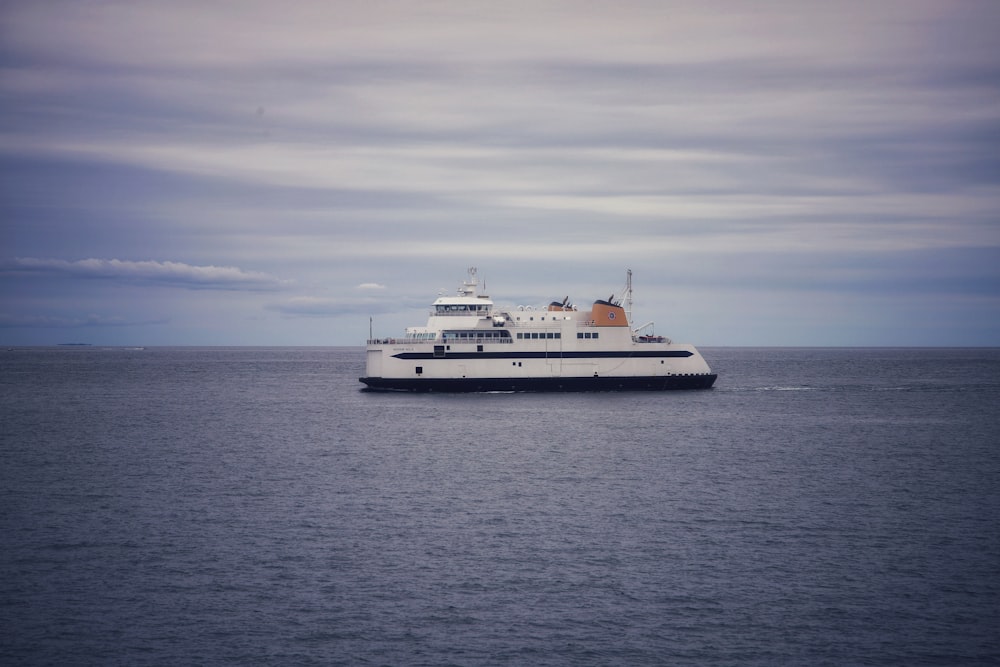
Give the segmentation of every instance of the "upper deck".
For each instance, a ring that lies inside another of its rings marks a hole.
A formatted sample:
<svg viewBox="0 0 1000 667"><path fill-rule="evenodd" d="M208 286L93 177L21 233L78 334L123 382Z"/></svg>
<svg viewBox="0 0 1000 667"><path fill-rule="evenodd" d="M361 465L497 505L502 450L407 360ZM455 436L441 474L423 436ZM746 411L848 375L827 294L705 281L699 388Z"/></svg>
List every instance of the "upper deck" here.
<svg viewBox="0 0 1000 667"><path fill-rule="evenodd" d="M569 296L561 302L553 301L546 307L520 306L497 307L489 296L479 293L475 267L469 269L469 277L461 284L456 295L440 296L434 301L425 326L407 327L405 335L397 338L371 338L368 345L424 345L444 342L448 343L505 344L523 341L573 338L590 342L600 340L604 343L620 346L630 343L670 343L669 339L653 335L639 335L650 323L633 331L630 326L629 314L613 296L605 300L596 300L589 310L579 310L569 303ZM626 289L626 298L630 298L631 281Z"/></svg>

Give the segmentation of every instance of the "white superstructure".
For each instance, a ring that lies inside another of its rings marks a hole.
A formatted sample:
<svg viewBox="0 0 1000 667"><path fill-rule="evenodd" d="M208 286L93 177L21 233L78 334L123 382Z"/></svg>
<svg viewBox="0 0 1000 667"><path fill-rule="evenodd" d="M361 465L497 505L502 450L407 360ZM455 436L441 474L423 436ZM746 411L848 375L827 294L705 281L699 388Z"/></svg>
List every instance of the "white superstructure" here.
<svg viewBox="0 0 1000 667"><path fill-rule="evenodd" d="M661 336L639 334L651 325L632 330L626 310L614 297L596 301L585 311L570 304L568 298L543 308L522 307L497 307L488 295L478 293L477 270L473 267L455 295L438 297L424 327L408 327L403 337L368 340L366 376L359 379L370 389L416 391L599 391L637 389L652 390L710 388L717 378L693 345L676 344ZM631 299L631 270L624 297Z"/></svg>

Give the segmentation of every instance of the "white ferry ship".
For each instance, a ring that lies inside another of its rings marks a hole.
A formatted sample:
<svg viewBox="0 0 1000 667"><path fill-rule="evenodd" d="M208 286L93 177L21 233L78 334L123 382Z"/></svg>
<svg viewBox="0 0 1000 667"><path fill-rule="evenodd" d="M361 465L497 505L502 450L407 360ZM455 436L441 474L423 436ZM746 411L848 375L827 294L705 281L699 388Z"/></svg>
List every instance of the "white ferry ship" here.
<svg viewBox="0 0 1000 667"><path fill-rule="evenodd" d="M368 339L366 376L359 379L371 390L463 392L509 391L598 391L692 389L710 389L717 377L694 346L676 343L652 333L652 322L633 330L630 325L631 295L631 270L623 296L629 311L614 296L594 302L589 309L577 309L567 298L544 307L497 307L488 295L478 293L477 269L470 267L468 279L462 283L456 296L441 296L434 303L425 327L407 327L404 337Z"/></svg>

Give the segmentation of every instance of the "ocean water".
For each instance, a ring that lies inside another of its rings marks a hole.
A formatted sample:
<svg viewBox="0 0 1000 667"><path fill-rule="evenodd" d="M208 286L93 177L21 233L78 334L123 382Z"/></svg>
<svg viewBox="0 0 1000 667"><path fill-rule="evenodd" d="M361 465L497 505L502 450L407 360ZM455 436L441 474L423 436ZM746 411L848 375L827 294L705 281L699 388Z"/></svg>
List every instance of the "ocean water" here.
<svg viewBox="0 0 1000 667"><path fill-rule="evenodd" d="M17 348L0 353L0 664L88 665L272 664L359 665L976 665L1000 663L1000 349L702 349L720 379L711 391L655 393L426 395L362 393L363 355L361 348L87 348Z"/></svg>

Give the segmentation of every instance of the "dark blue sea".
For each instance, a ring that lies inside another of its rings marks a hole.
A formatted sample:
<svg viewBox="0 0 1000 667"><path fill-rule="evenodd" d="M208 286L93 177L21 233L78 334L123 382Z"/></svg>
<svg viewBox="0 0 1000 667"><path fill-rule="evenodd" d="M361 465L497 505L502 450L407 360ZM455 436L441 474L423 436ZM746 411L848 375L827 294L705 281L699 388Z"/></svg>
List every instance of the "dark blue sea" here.
<svg viewBox="0 0 1000 667"><path fill-rule="evenodd" d="M0 664L65 665L980 665L1000 663L1000 349L702 349L719 378L714 390L658 393L417 395L362 393L363 351L359 348L125 348L63 347L0 350Z"/></svg>

